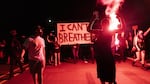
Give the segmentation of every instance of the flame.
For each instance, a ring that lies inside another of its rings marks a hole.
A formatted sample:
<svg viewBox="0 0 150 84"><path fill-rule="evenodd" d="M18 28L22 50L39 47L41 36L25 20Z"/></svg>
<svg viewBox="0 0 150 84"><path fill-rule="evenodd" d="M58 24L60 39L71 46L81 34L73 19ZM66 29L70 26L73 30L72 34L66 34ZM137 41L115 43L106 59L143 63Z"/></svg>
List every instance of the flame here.
<svg viewBox="0 0 150 84"><path fill-rule="evenodd" d="M109 26L109 30L119 29L118 28L120 24L121 24L117 17L116 18L117 15L113 13L114 14L110 14L110 21L108 22L110 22Z"/></svg>
<svg viewBox="0 0 150 84"><path fill-rule="evenodd" d="M119 45L118 33L115 33L115 44L116 46Z"/></svg>
<svg viewBox="0 0 150 84"><path fill-rule="evenodd" d="M119 25L121 25L121 24L118 18L117 19L117 14L120 6L123 4L124 0L100 0L100 1L103 5L107 5L106 6L105 14L109 17L109 30L112 30L119 29Z"/></svg>

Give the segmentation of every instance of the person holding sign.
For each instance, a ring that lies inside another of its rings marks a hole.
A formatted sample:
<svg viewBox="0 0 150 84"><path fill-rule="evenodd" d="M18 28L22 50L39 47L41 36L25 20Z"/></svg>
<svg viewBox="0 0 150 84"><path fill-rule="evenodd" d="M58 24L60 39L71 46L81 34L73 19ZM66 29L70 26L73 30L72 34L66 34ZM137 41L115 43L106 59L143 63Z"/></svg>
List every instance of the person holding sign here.
<svg viewBox="0 0 150 84"><path fill-rule="evenodd" d="M55 37L55 41L54 46L55 50L54 48L54 62L55 66L56 66L61 64L60 59L60 44L58 43L58 39L59 38Z"/></svg>
<svg viewBox="0 0 150 84"><path fill-rule="evenodd" d="M48 32L50 33L46 36L47 46L47 52L48 52L46 56L46 63L50 65L52 64L54 56L54 45L55 37L52 32Z"/></svg>
<svg viewBox="0 0 150 84"><path fill-rule="evenodd" d="M72 46L72 50L74 63L78 63L77 62L79 58L78 54L79 52L79 44L76 44Z"/></svg>

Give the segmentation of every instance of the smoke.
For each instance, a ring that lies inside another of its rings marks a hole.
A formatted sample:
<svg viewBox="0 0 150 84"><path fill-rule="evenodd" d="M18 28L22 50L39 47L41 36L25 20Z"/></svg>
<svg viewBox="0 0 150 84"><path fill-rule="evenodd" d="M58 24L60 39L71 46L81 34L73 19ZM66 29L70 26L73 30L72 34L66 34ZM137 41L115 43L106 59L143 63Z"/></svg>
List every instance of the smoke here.
<svg viewBox="0 0 150 84"><path fill-rule="evenodd" d="M120 7L121 7L124 2L124 0L100 0L96 2L99 2L106 6L105 13L109 18L109 30L112 30L120 28L119 27L120 24L121 26L121 24L118 18L117 19L117 14Z"/></svg>

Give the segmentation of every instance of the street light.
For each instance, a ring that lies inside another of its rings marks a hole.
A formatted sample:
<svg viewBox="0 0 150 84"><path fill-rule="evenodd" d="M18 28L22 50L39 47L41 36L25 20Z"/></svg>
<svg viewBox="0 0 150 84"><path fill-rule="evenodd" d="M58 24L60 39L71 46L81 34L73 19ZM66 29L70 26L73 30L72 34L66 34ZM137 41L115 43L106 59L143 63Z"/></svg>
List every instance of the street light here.
<svg viewBox="0 0 150 84"><path fill-rule="evenodd" d="M47 21L50 23L53 21L50 19Z"/></svg>

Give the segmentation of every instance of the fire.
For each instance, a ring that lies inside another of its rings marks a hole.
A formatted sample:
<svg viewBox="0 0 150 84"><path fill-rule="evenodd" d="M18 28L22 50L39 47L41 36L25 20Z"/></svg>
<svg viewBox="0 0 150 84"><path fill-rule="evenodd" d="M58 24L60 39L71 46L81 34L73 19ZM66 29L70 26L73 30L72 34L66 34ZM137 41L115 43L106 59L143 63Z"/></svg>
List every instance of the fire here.
<svg viewBox="0 0 150 84"><path fill-rule="evenodd" d="M105 13L109 18L109 30L112 30L119 29L119 27L121 24L119 20L119 18L117 18L117 14L120 6L121 6L124 1L125 0L101 0L96 2L100 2L104 5L106 5L106 8Z"/></svg>
<svg viewBox="0 0 150 84"><path fill-rule="evenodd" d="M119 45L118 33L115 33L115 44L116 46Z"/></svg>
<svg viewBox="0 0 150 84"><path fill-rule="evenodd" d="M119 25L121 25L120 21L118 20L120 19L118 19L116 14L112 13L111 15L110 13L110 21L108 22L110 22L109 26L109 30L114 30L119 28Z"/></svg>

